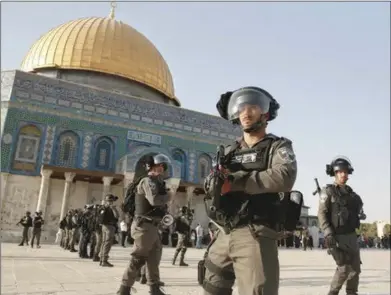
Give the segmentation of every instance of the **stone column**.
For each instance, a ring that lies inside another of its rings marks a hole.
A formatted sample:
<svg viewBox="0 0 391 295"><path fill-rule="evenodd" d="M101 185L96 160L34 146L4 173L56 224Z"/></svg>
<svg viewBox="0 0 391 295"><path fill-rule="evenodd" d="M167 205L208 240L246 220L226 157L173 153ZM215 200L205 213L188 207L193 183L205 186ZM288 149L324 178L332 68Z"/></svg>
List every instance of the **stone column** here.
<svg viewBox="0 0 391 295"><path fill-rule="evenodd" d="M1 181L0 186L1 184L0 199L0 209L1 215L3 211L2 211L7 198L6 194L7 192L7 186L8 178L10 174L8 173L1 173Z"/></svg>
<svg viewBox="0 0 391 295"><path fill-rule="evenodd" d="M76 174L71 172L65 172L65 184L64 189L62 202L60 214L60 222L64 217L65 215L67 210L69 197L70 195L70 190L71 184Z"/></svg>
<svg viewBox="0 0 391 295"><path fill-rule="evenodd" d="M113 182L113 177L110 177L106 176L102 178L103 183L102 200L102 205L104 202L105 197L109 192L110 194L110 187L112 180Z"/></svg>
<svg viewBox="0 0 391 295"><path fill-rule="evenodd" d="M37 205L36 211L37 211L41 210L43 214L41 215L45 217L45 211L46 211L48 195L49 193L50 177L53 171L51 170L45 169L41 169L41 183L40 188Z"/></svg>
<svg viewBox="0 0 391 295"><path fill-rule="evenodd" d="M191 209L193 201L194 194L195 188L194 186L188 186L186 189L186 206L189 206L190 208Z"/></svg>

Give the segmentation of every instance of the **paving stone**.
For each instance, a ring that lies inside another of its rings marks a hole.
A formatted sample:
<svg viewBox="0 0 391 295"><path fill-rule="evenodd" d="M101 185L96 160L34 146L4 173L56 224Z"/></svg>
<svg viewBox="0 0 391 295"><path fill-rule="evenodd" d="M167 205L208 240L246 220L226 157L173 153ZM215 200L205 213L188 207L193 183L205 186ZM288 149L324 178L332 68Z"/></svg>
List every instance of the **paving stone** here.
<svg viewBox="0 0 391 295"><path fill-rule="evenodd" d="M76 253L62 250L58 245L43 245L41 249L32 249L28 247L20 247L16 245L3 243L1 249L1 295L8 295L104 295L114 295L120 284L122 274L129 261L130 248L113 247L109 259L115 266L111 268L101 268L99 264L88 259L79 259ZM322 295L327 294L329 284L335 270L335 266L330 256L323 250L304 251L296 249L281 249L279 253L281 268L280 295ZM174 250L172 248L164 248L161 266L161 278L167 285L163 290L172 295L203 295L202 289L197 283L197 262L204 254L203 250L189 249L186 255L186 261L191 265L187 268L170 265ZM363 250L361 255L363 263L360 281L360 295L390 295L390 251L380 250ZM147 286L135 284L137 295L145 295L149 294ZM236 288L233 295L238 295Z"/></svg>

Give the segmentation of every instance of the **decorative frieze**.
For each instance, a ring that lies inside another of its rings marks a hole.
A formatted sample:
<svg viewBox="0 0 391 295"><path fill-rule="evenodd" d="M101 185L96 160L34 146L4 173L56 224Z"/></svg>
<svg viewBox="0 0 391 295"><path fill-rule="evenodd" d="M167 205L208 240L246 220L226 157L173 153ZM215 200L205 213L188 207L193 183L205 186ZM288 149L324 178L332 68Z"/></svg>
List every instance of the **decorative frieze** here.
<svg viewBox="0 0 391 295"><path fill-rule="evenodd" d="M60 106L113 117L116 119L124 118L167 127L201 134L214 137L229 138L228 134L236 134L240 131L228 122L220 118L168 105L160 104L151 101L143 100L133 97L91 88L85 85L80 85L61 80L39 76L39 80L35 75L17 71L14 86L16 90L15 92L17 100L22 100L26 99L30 101L43 102ZM122 110L120 113L116 110Z"/></svg>

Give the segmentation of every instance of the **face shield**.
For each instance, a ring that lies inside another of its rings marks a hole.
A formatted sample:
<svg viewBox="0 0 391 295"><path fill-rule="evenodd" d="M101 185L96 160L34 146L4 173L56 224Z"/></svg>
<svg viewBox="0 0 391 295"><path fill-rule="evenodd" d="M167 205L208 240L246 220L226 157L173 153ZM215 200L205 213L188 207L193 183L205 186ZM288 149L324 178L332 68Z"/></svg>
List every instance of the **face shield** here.
<svg viewBox="0 0 391 295"><path fill-rule="evenodd" d="M240 114L246 106L255 106L261 108L261 114L265 114L269 112L270 103L270 99L266 95L259 91L252 89L240 89L242 90L235 91L232 95L229 101L227 111L228 115L228 119L232 121L238 119L239 119Z"/></svg>
<svg viewBox="0 0 391 295"><path fill-rule="evenodd" d="M170 160L166 155L162 154L158 154L153 157L154 161L154 165L162 165L164 169L164 171L167 171L169 166L171 165L171 161Z"/></svg>

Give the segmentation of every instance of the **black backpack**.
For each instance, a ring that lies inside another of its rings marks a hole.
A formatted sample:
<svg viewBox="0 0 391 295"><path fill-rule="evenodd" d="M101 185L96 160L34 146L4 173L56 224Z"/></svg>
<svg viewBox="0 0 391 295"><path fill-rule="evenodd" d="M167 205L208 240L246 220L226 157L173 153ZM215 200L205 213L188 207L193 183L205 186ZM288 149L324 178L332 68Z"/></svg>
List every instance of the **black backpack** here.
<svg viewBox="0 0 391 295"><path fill-rule="evenodd" d="M123 202L121 206L121 208L124 213L129 213L131 217L132 216L134 215L135 207L135 196L137 189L137 187L140 182L147 175L142 175L130 183L126 191L125 197Z"/></svg>

